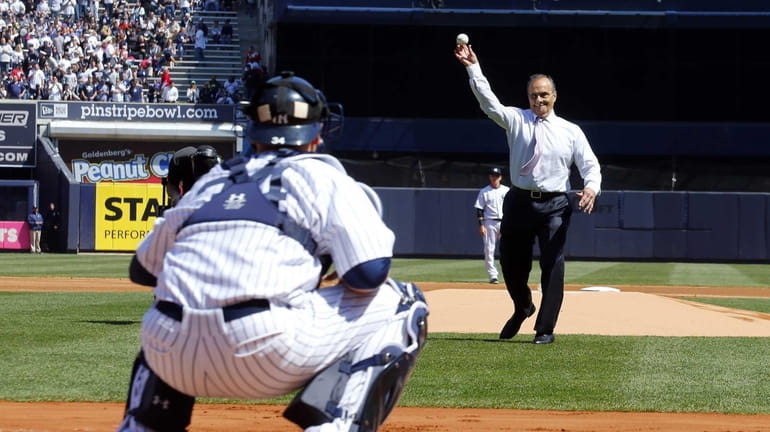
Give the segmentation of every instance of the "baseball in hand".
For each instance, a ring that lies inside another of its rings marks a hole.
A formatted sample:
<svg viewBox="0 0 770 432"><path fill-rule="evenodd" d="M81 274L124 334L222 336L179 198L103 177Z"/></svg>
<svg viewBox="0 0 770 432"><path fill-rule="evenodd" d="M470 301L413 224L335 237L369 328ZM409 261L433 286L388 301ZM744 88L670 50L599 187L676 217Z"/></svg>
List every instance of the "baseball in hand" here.
<svg viewBox="0 0 770 432"><path fill-rule="evenodd" d="M456 44L460 45L464 45L468 44L469 40L469 39L468 35L464 33L461 33L456 36Z"/></svg>

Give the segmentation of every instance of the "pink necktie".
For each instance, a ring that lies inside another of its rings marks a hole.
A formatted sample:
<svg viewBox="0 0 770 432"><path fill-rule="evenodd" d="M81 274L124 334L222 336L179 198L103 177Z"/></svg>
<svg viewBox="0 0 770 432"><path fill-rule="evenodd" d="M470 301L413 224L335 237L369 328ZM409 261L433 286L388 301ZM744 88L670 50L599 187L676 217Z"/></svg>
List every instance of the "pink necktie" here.
<svg viewBox="0 0 770 432"><path fill-rule="evenodd" d="M539 161L541 154L541 149L539 144L542 139L542 131L543 127L541 123L544 121L542 118L536 118L534 126L534 133L533 137L534 145L534 150L532 158L528 161L521 167L520 174L521 176L525 176L530 175Z"/></svg>

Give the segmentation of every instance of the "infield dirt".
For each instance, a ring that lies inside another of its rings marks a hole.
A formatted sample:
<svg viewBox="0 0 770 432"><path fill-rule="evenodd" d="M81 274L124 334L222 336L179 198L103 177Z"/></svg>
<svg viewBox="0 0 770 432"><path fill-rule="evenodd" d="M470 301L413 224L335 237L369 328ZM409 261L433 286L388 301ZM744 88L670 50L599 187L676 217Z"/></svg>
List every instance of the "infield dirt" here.
<svg viewBox="0 0 770 432"><path fill-rule="evenodd" d="M681 297L703 296L770 297L770 289L733 287L618 287L622 292L583 292L580 286L568 286L558 328L561 334L693 335L714 336L728 335L770 336L770 315L723 308L685 301ZM633 413L396 407L381 432L482 432L503 431L576 432L645 431L668 432L770 432L770 415L735 415L688 413ZM417 283L426 293L431 309L430 332L496 332L511 312L511 306L503 285L475 284ZM89 432L115 430L124 408L122 403L24 403L0 401L0 432ZM190 432L240 432L263 431L281 432L298 431L297 427L282 418L283 406L263 405L208 405L198 404L194 413ZM0 291L147 291L125 279L52 278L0 278ZM653 313L666 319L643 319ZM526 322L521 332L525 334L532 323ZM537 305L540 294L532 292ZM455 313L459 307L464 313Z"/></svg>

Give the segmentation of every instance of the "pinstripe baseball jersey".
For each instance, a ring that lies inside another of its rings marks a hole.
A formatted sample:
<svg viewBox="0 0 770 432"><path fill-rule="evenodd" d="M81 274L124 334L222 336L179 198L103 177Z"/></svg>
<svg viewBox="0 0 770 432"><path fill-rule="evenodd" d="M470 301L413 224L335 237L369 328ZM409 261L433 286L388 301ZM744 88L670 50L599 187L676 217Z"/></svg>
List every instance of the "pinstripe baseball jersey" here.
<svg viewBox="0 0 770 432"><path fill-rule="evenodd" d="M233 220L206 222L182 227L193 212L222 190L222 185L205 186L228 177L229 171L217 166L199 180L174 208L168 210L156 222L152 231L138 246L137 259L147 270L158 278L155 294L158 299L198 308L219 307L252 298L263 298L292 305L302 298L300 294L317 288L321 265L317 256L313 256L296 241L282 233L277 227L246 220ZM369 199L354 180L347 175L337 160L327 155L308 154L282 159L277 165L281 187L285 194L278 208L295 222L309 230L318 247L316 255L331 254L338 274L343 274L358 264L375 259L392 256L394 234L384 224ZM250 159L246 166L247 172L253 174L277 157L274 152ZM267 194L276 179L269 176L258 186Z"/></svg>
<svg viewBox="0 0 770 432"><path fill-rule="evenodd" d="M309 154L280 159L271 170L279 179L268 176L258 184L262 192L274 195L270 190L280 183L281 197L278 208L311 233L317 250L315 254L277 227L249 220L214 220L185 225L190 215L219 195L229 171L218 165L199 180L174 208L168 210L138 247L137 260L157 278L156 298L183 306L181 320L153 306L145 313L142 326L142 348L152 371L180 392L196 396L247 398L265 398L286 394L304 386L310 378L350 353L354 360L366 359L391 344L403 346L410 311L403 310L403 293L392 280L367 293L357 293L341 285L317 289L321 267L317 255L330 254L339 275L362 263L392 256L394 236L363 189L345 173L338 161L330 156ZM339 405L352 410L363 401L367 374L364 370L351 377ZM269 299L270 309L233 319L226 318L222 307L254 299ZM245 169L253 175L278 157L272 152L250 159ZM223 207L236 207L253 194L231 193L225 188Z"/></svg>
<svg viewBox="0 0 770 432"><path fill-rule="evenodd" d="M502 219L503 213L503 201L510 188L501 184L498 188L494 188L489 185L486 186L479 191L474 207L483 211L483 217L486 219Z"/></svg>

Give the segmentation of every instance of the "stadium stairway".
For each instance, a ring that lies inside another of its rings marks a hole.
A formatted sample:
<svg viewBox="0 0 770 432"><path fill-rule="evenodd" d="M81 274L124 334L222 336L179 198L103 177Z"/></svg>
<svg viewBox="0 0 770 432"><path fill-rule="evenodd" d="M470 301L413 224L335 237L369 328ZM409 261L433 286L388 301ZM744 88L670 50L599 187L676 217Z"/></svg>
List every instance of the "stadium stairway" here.
<svg viewBox="0 0 770 432"><path fill-rule="evenodd" d="M199 88L203 88L205 83L209 81L214 77L222 84L231 77L240 78L243 72L243 58L241 54L241 44L238 12L232 11L195 11L193 17L196 23L202 20L211 29L217 20L221 26L226 19L230 19L234 29L232 43L214 43L209 35L203 61L195 60L194 39L185 44L185 54L182 60L178 59L174 67L170 70L172 79L179 90L179 102L187 102L186 93L193 79Z"/></svg>

